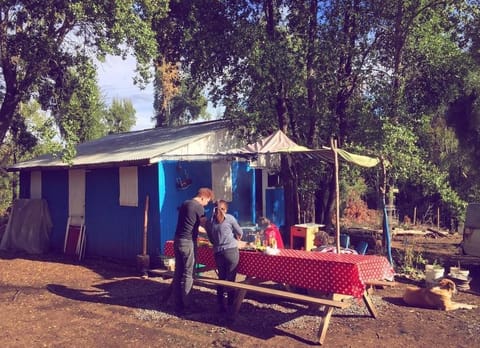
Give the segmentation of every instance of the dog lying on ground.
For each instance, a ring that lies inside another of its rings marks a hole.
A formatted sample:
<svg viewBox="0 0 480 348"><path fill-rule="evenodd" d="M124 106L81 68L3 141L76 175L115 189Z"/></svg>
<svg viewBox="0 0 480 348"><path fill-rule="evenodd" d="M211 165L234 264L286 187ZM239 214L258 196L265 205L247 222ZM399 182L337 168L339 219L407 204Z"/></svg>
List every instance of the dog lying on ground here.
<svg viewBox="0 0 480 348"><path fill-rule="evenodd" d="M456 285L451 279L441 279L437 286L430 288L407 287L404 292L403 299L405 303L411 306L433 309L440 309L446 311L460 309L473 309L478 307L476 306L452 301L452 295L457 293Z"/></svg>

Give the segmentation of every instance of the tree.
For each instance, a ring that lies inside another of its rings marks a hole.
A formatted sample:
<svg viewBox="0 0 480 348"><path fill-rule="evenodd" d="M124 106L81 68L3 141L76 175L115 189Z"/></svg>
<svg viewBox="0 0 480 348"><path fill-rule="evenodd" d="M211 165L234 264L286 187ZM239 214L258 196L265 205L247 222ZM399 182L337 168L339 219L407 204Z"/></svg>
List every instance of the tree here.
<svg viewBox="0 0 480 348"><path fill-rule="evenodd" d="M121 0L95 1L24 0L20 1L7 0L0 3L0 61L3 78L2 83L3 96L0 111L0 142L1 144L13 121L15 113L20 102L29 100L32 96L40 99L43 109L49 109L57 103L53 97L53 91L58 91L64 88L64 79L70 69L89 60L93 54L101 59L107 54L125 55L132 47L138 62L136 83L143 84L150 76L150 62L155 53L156 45L149 20L165 15L167 0L149 1Z"/></svg>
<svg viewBox="0 0 480 348"><path fill-rule="evenodd" d="M155 23L160 57L186 71L199 86L210 86L213 100L226 106L225 117L231 120L236 132L249 142L276 129L282 129L297 142L312 147L328 144L331 136L337 136L344 149L373 149L372 155L382 155L394 164L389 172L391 185L411 185L419 192L425 193L428 200L447 204L453 213L462 204L452 187L456 163L447 161L455 156L451 129L441 134L439 126L451 104L465 96L470 96L471 106L475 109L477 85L470 72L478 70L473 50L478 44L478 3L469 1L437 0L406 1L380 0L291 1L287 0L247 1L242 0L220 1L205 0L197 2L171 2L169 16ZM321 164L296 162L284 157L282 175L288 205L287 225L300 216L296 212L312 206L312 192L316 192L315 199L322 204L323 215L318 222L328 222L333 195L331 170ZM429 149L438 135L445 137L440 152ZM297 203L295 193L299 190L303 198ZM212 23L221 23L221 31L212 27ZM472 126L471 141L477 133L470 119ZM472 119L479 113L468 113Z"/></svg>
<svg viewBox="0 0 480 348"><path fill-rule="evenodd" d="M452 132L448 129L443 133L437 125L448 125L444 121L451 104L468 90L477 89L480 85L472 86L468 81L472 81L471 75L478 75L478 69L462 46L469 20L478 10L478 4L469 7L467 1L444 1L426 0L415 2L397 2L385 8L385 37L379 50L385 73L371 87L377 103L375 113L382 115L383 131L379 133L384 154L395 166L390 170L389 184L416 188L416 192L422 192L424 201L444 206L448 217L461 218L465 203L458 194L458 179L452 181L458 171L459 160L465 157L451 139ZM412 142L416 149L414 156L402 156L411 153ZM394 134L384 130L398 128L402 129ZM397 141L408 134L412 134L412 139ZM397 145L393 148L389 148L389 142ZM401 174L405 171L408 176Z"/></svg>
<svg viewBox="0 0 480 348"><path fill-rule="evenodd" d="M207 111L208 101L204 94L205 86L197 82L190 77L187 72L180 72L179 65L174 65L164 62L158 69L155 81L155 95L154 106L156 113L155 120L156 127L160 127L187 124L194 120L203 119L211 118Z"/></svg>
<svg viewBox="0 0 480 348"><path fill-rule="evenodd" d="M110 134L130 131L133 126L134 126L136 121L135 117L136 111L133 106L131 100L125 99L120 100L114 97L110 106L106 113L105 120L107 132Z"/></svg>
<svg viewBox="0 0 480 348"><path fill-rule="evenodd" d="M238 4L223 1L209 0L200 1L170 1L169 6L168 16L162 17L157 17L153 23L153 27L157 34L158 55L156 61L155 92L154 108L156 112L155 121L157 127L180 124L200 118L205 118L207 101L205 95L205 91L214 84L221 74L222 69L229 66L231 58L236 59L235 54L231 54L231 44L236 41L235 36L235 19L243 11L243 7L237 7L238 13L229 11Z"/></svg>
<svg viewBox="0 0 480 348"><path fill-rule="evenodd" d="M107 133L103 120L106 116L106 107L97 82L97 75L94 65L88 61L81 65L78 65L67 70L63 80L63 84L62 88L51 92L57 102L50 107L57 123L59 127L61 136L66 139L67 147L70 139L74 143L83 142L99 138Z"/></svg>
<svg viewBox="0 0 480 348"><path fill-rule="evenodd" d="M42 111L38 102L32 101L28 103L21 103L19 107L19 114L15 116L10 130L0 148L0 168L7 167L20 161L28 160L36 156L48 153L59 154L62 149L62 145L59 141L59 133L54 120L50 115ZM8 173L2 170L0 173L0 194L1 200L0 207L0 216L17 196L17 187L16 182L18 174L14 173Z"/></svg>

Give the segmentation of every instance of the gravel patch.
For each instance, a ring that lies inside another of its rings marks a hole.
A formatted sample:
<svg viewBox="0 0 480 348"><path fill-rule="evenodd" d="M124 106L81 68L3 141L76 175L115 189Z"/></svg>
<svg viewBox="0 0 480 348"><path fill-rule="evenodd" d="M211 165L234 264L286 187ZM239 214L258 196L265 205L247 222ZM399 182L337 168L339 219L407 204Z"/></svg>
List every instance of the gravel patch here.
<svg viewBox="0 0 480 348"><path fill-rule="evenodd" d="M316 328L320 323L319 311L324 308L320 306L319 310L309 309L307 305L303 304L279 300L278 298L249 294L243 302L240 310L240 314L237 318L237 322L240 321L249 326L256 327L260 329L273 325L286 329L290 328L303 329L312 327ZM146 309L137 309L135 313L136 318L143 321L157 321L181 319L187 319L200 321L220 325L226 324L216 310L215 288L194 285L195 306L200 307L196 311L181 318L174 314L172 301L171 297L167 303L159 303L158 308ZM335 309L333 316L368 316L370 315L365 305L361 299L350 299L351 305L344 309ZM380 296L370 295L373 303L379 311L389 305ZM158 282L166 284L170 284L170 280L165 280L161 278L153 278ZM222 327L214 327L210 330L226 330Z"/></svg>

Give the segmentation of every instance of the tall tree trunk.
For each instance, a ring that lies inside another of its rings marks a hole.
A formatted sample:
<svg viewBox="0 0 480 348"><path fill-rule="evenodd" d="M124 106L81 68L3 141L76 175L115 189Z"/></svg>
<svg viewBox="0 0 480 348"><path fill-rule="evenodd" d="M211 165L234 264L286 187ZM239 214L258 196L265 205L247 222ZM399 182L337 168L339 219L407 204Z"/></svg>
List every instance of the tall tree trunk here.
<svg viewBox="0 0 480 348"><path fill-rule="evenodd" d="M9 129L13 119L13 116L19 104L19 99L14 96L7 94L4 99L0 108L0 143L2 143Z"/></svg>
<svg viewBox="0 0 480 348"><path fill-rule="evenodd" d="M307 109L309 121L308 140L308 147L317 147L318 143L317 96L315 89L316 75L315 66L314 62L316 53L317 27L317 15L318 7L317 0L310 0L309 9L308 32L307 45L306 64L307 80L306 78L307 100Z"/></svg>
<svg viewBox="0 0 480 348"><path fill-rule="evenodd" d="M335 177L334 172L332 169L332 174L330 179L329 182L328 194L323 218L323 222L327 227L331 227L333 225L333 221L332 219L334 211L335 203Z"/></svg>
<svg viewBox="0 0 480 348"><path fill-rule="evenodd" d="M337 76L339 83L339 89L336 96L335 112L337 120L339 144L340 147L342 142L344 142L348 131L348 126L347 111L349 104L349 100L352 94L354 77L352 75L352 65L357 36L357 23L356 14L358 11L359 0L355 0L351 2L345 10L343 21L341 46L343 46L340 56Z"/></svg>
<svg viewBox="0 0 480 348"><path fill-rule="evenodd" d="M281 155L281 176L283 181L285 205L285 224L287 229L296 223L296 219L298 216L298 193L295 172L288 155ZM272 79L271 91L274 91L275 105L279 129L288 134L287 130L288 126L287 101L287 92L284 82L280 79ZM267 38L274 47L277 39L276 28L279 18L279 11L275 8L276 4L274 0L264 0L264 9L266 20L266 30ZM271 71L275 71L277 67L273 66Z"/></svg>
<svg viewBox="0 0 480 348"><path fill-rule="evenodd" d="M404 28L404 5L400 0L397 5L394 28L394 41L393 45L394 50L393 61L392 90L390 108L390 116L394 122L399 122L399 109L400 105L401 91L403 88L401 81L402 70L402 63L403 51L406 40L406 32L407 28Z"/></svg>
<svg viewBox="0 0 480 348"><path fill-rule="evenodd" d="M6 92L0 108L0 144L2 144L5 137L9 129L16 111L21 100L21 95L17 87L18 86L14 65L9 63L9 64L2 62L5 87Z"/></svg>

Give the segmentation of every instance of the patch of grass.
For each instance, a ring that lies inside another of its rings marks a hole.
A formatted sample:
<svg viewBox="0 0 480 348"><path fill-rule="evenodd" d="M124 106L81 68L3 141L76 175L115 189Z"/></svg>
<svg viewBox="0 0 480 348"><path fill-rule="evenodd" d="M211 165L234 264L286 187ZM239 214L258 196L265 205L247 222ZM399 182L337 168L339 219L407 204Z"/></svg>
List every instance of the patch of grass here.
<svg viewBox="0 0 480 348"><path fill-rule="evenodd" d="M408 239L404 239L404 247L403 254L401 251L397 251L399 254L397 258L399 264L399 268L404 274L416 279L421 277L424 275L424 271L425 265L428 261L423 257L422 253L416 250L414 245L409 243Z"/></svg>

